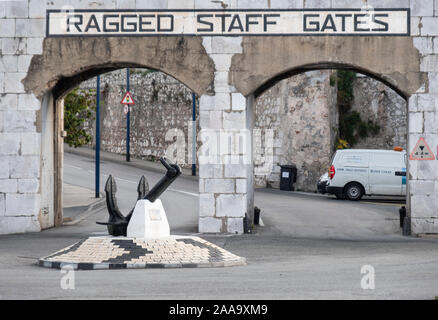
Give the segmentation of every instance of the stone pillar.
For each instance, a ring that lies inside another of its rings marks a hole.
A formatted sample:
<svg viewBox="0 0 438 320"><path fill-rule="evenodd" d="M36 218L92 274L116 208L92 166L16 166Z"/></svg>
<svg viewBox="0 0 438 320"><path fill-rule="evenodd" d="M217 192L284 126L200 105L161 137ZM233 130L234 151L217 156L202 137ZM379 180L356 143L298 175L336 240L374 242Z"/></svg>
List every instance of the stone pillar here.
<svg viewBox="0 0 438 320"><path fill-rule="evenodd" d="M204 95L200 97L200 125L201 131L199 135L202 145L199 152L199 231L206 233L226 232L233 233L244 233L244 218L252 204L252 197L248 197L248 193L252 191L252 179L249 178L252 174L251 137L250 131L252 124L245 97L229 84L229 70L233 54L242 53L241 37L203 37L203 45L215 64L214 96Z"/></svg>
<svg viewBox="0 0 438 320"><path fill-rule="evenodd" d="M423 28L419 30L413 30L413 41L421 55L420 71L427 72L428 82L409 98L408 103L408 158L420 137L424 138L436 158L438 158L437 150L438 140L437 132L438 128L438 41L434 36L438 36L438 15L430 10L426 10L426 4L422 2L416 2L417 10L413 12L413 20L417 14L415 12L422 8L431 17L423 17ZM409 160L408 173L409 206L411 221L411 231L414 236L423 233L438 233L438 159L433 160Z"/></svg>

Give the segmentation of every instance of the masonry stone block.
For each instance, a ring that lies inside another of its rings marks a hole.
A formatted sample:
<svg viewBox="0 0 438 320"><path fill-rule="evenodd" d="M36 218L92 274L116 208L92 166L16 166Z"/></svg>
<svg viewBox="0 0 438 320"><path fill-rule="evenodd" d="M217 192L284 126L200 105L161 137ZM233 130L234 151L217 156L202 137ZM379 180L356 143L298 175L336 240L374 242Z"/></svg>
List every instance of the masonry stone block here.
<svg viewBox="0 0 438 320"><path fill-rule="evenodd" d="M15 19L5 18L7 19L0 19L0 28L2 36L6 38L7 37L14 37L15 35Z"/></svg>
<svg viewBox="0 0 438 320"><path fill-rule="evenodd" d="M247 196L243 194L221 194L216 197L216 217L244 217L247 210Z"/></svg>
<svg viewBox="0 0 438 320"><path fill-rule="evenodd" d="M21 133L21 155L39 155L41 152L41 137L40 133L32 132L28 133Z"/></svg>
<svg viewBox="0 0 438 320"><path fill-rule="evenodd" d="M237 4L238 0L231 0L215 1L195 0L195 8L198 9L223 9L223 6L226 6L226 9L230 9L237 8Z"/></svg>
<svg viewBox="0 0 438 320"><path fill-rule="evenodd" d="M409 132L412 133L419 133L423 132L423 113L421 112L409 112Z"/></svg>
<svg viewBox="0 0 438 320"><path fill-rule="evenodd" d="M422 36L438 36L438 17L423 17L421 20L422 27L420 32Z"/></svg>
<svg viewBox="0 0 438 320"><path fill-rule="evenodd" d="M38 37L40 38L45 36L45 32L46 22L44 18L21 19L16 18L15 32L15 36L18 37Z"/></svg>
<svg viewBox="0 0 438 320"><path fill-rule="evenodd" d="M231 112L224 112L223 115L223 128L226 129L233 129L237 130L246 128L246 113L244 112L237 112L233 111Z"/></svg>
<svg viewBox="0 0 438 320"><path fill-rule="evenodd" d="M228 93L217 93L213 96L205 95L200 96L200 111L213 110L229 110L230 108L230 94Z"/></svg>
<svg viewBox="0 0 438 320"><path fill-rule="evenodd" d="M0 70L7 72L17 72L18 70L18 56L14 55L2 55L4 56L0 56Z"/></svg>
<svg viewBox="0 0 438 320"><path fill-rule="evenodd" d="M12 110L17 109L17 103L18 99L16 94L3 94L5 95L0 95L0 110Z"/></svg>
<svg viewBox="0 0 438 320"><path fill-rule="evenodd" d="M246 179L236 179L236 193L241 193L246 194L248 191L248 180Z"/></svg>
<svg viewBox="0 0 438 320"><path fill-rule="evenodd" d="M5 216L37 216L40 206L40 194L26 194L10 193L6 193L6 211Z"/></svg>
<svg viewBox="0 0 438 320"><path fill-rule="evenodd" d="M1 50L3 54L21 54L25 52L26 45L26 41L22 38L3 38L2 41L1 46Z"/></svg>
<svg viewBox="0 0 438 320"><path fill-rule="evenodd" d="M20 150L20 138L18 134L10 133L0 133L0 154L7 155L18 155Z"/></svg>
<svg viewBox="0 0 438 320"><path fill-rule="evenodd" d="M215 70L218 71L228 71L230 67L231 63L232 54L210 54L209 56L213 59L215 66Z"/></svg>
<svg viewBox="0 0 438 320"><path fill-rule="evenodd" d="M29 0L29 17L32 18L45 18L46 14L46 6L42 4L40 0Z"/></svg>
<svg viewBox="0 0 438 320"><path fill-rule="evenodd" d="M212 49L214 53L219 54L231 54L242 53L242 48L241 44L242 40L242 37L222 37L218 36L220 37L213 37L211 41L212 41Z"/></svg>
<svg viewBox="0 0 438 320"><path fill-rule="evenodd" d="M234 111L242 111L246 110L246 98L240 93L232 93L231 95L231 99L232 103L231 103L233 112Z"/></svg>
<svg viewBox="0 0 438 320"><path fill-rule="evenodd" d="M221 232L222 228L222 219L213 217L200 217L199 220L199 224L198 229L199 227L199 232L204 233L217 233Z"/></svg>
<svg viewBox="0 0 438 320"><path fill-rule="evenodd" d="M430 71L431 72L438 72L438 55L427 55L421 58L420 71L426 72Z"/></svg>
<svg viewBox="0 0 438 320"><path fill-rule="evenodd" d="M18 58L18 64L17 68L18 72L27 72L27 71L29 68L33 55L20 55Z"/></svg>
<svg viewBox="0 0 438 320"><path fill-rule="evenodd" d="M422 27L421 21L419 17L411 17L411 25L410 23L411 36L420 36L420 24Z"/></svg>
<svg viewBox="0 0 438 320"><path fill-rule="evenodd" d="M438 94L438 72L428 72L429 84L429 93L433 93Z"/></svg>
<svg viewBox="0 0 438 320"><path fill-rule="evenodd" d="M9 178L10 174L9 173L9 157L4 155L0 154L0 179L7 178Z"/></svg>
<svg viewBox="0 0 438 320"><path fill-rule="evenodd" d="M222 129L222 124L223 126L222 119L222 111L200 111L199 114L199 123L201 128L207 128L217 130Z"/></svg>
<svg viewBox="0 0 438 320"><path fill-rule="evenodd" d="M18 189L17 183L17 179L0 179L0 193L16 193Z"/></svg>
<svg viewBox="0 0 438 320"><path fill-rule="evenodd" d="M243 218L228 218L227 221L227 232L230 233L242 234L244 232L243 223Z"/></svg>
<svg viewBox="0 0 438 320"><path fill-rule="evenodd" d="M21 82L22 79L26 77L26 73L21 72L17 72L13 73L9 72L5 74L5 79L7 79L7 81L5 81L4 88L5 93L24 93L24 88L22 83Z"/></svg>
<svg viewBox="0 0 438 320"><path fill-rule="evenodd" d="M169 9L194 9L195 5L195 0L188 0L184 1L178 0L167 0Z"/></svg>
<svg viewBox="0 0 438 320"><path fill-rule="evenodd" d="M17 181L18 192L21 193L37 193L39 189L39 180L37 179L18 179Z"/></svg>
<svg viewBox="0 0 438 320"><path fill-rule="evenodd" d="M435 190L436 184L435 186L435 181L431 180L430 181L422 180L412 180L409 182L409 186L410 194L413 195L425 195L427 196L435 193L436 188Z"/></svg>
<svg viewBox="0 0 438 320"><path fill-rule="evenodd" d="M5 214L5 202L6 204L5 198L5 194L0 194L0 218L4 216ZM1 224L1 219L0 222Z"/></svg>
<svg viewBox="0 0 438 320"><path fill-rule="evenodd" d="M119 9L135 9L136 7L136 0L116 0L116 8Z"/></svg>
<svg viewBox="0 0 438 320"><path fill-rule="evenodd" d="M13 1L8 1L6 8L6 16L10 18L24 18L28 17L28 0L17 0Z"/></svg>
<svg viewBox="0 0 438 320"><path fill-rule="evenodd" d="M438 113L436 112L424 112L424 132L427 133L437 133L438 129Z"/></svg>
<svg viewBox="0 0 438 320"><path fill-rule="evenodd" d="M221 164L204 164L199 166L199 177L202 178L222 178L223 176L223 165Z"/></svg>
<svg viewBox="0 0 438 320"><path fill-rule="evenodd" d="M4 72L0 72L0 94L3 94L5 91L5 74Z"/></svg>
<svg viewBox="0 0 438 320"><path fill-rule="evenodd" d="M304 7L307 8L331 8L331 0L308 0L304 1Z"/></svg>
<svg viewBox="0 0 438 320"><path fill-rule="evenodd" d="M432 54L433 52L433 37L414 37L413 39L414 45L419 51L422 55Z"/></svg>
<svg viewBox="0 0 438 320"><path fill-rule="evenodd" d="M11 110L13 111L4 111L4 132L30 132L35 131L35 124L36 118L35 111L17 111Z"/></svg>
<svg viewBox="0 0 438 320"><path fill-rule="evenodd" d="M413 235L420 234L434 234L438 233L438 219L434 218L411 218L411 231Z"/></svg>
<svg viewBox="0 0 438 320"><path fill-rule="evenodd" d="M139 9L167 9L168 7L168 0L150 0L146 1L142 0L136 0L136 8Z"/></svg>
<svg viewBox="0 0 438 320"><path fill-rule="evenodd" d="M238 8L241 9L258 9L267 8L268 1L266 0L238 0Z"/></svg>
<svg viewBox="0 0 438 320"><path fill-rule="evenodd" d="M18 217L10 217L4 216L6 217L0 217L0 234L10 234L28 232L38 232L42 230L39 223L37 217L33 216L25 217L22 216Z"/></svg>
<svg viewBox="0 0 438 320"><path fill-rule="evenodd" d="M304 0L271 0L271 8L274 9L278 9L299 8L303 8L303 4Z"/></svg>
<svg viewBox="0 0 438 320"><path fill-rule="evenodd" d="M417 111L422 111L427 112L438 111L438 94L420 94L415 96L417 96L417 98L416 107Z"/></svg>
<svg viewBox="0 0 438 320"><path fill-rule="evenodd" d="M19 95L18 96L18 110L39 110L41 106L40 101L32 94L21 94Z"/></svg>
<svg viewBox="0 0 438 320"><path fill-rule="evenodd" d="M9 158L10 177L13 178L27 178L25 179L38 178L40 175L40 156L15 156Z"/></svg>
<svg viewBox="0 0 438 320"><path fill-rule="evenodd" d="M247 177L248 170L248 166L244 164L228 164L224 166L225 170L225 178L243 178Z"/></svg>
<svg viewBox="0 0 438 320"><path fill-rule="evenodd" d="M375 8L409 8L410 6L410 0L399 0L395 1L391 0L367 0L367 6L369 6Z"/></svg>
<svg viewBox="0 0 438 320"><path fill-rule="evenodd" d="M26 53L32 55L37 55L42 54L43 48L42 50L43 38L27 38L26 49Z"/></svg>
<svg viewBox="0 0 438 320"><path fill-rule="evenodd" d="M202 217L211 216L212 218L215 214L215 199L213 194L200 194L199 197L199 216Z"/></svg>
<svg viewBox="0 0 438 320"><path fill-rule="evenodd" d="M235 191L235 184L234 179L205 179L204 184L205 182L205 189L204 189L206 193L234 193Z"/></svg>
<svg viewBox="0 0 438 320"><path fill-rule="evenodd" d="M423 17L432 16L434 15L434 0L422 0L420 1L412 1L411 4L411 16L419 16Z"/></svg>

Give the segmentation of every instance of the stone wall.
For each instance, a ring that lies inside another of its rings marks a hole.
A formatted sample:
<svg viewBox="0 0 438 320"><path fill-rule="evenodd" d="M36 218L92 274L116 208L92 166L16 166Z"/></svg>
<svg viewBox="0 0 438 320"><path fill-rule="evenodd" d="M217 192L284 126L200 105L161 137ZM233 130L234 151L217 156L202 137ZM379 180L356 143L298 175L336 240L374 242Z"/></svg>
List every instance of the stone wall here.
<svg viewBox="0 0 438 320"><path fill-rule="evenodd" d="M332 71L323 70L319 71L313 71L297 75L281 81L257 98L255 106L255 128L262 128L263 149L258 142L254 155L255 174L255 182L257 186L267 186L278 188L280 177L280 164L296 164L298 173L295 186L296 190L312 191L316 190L316 184L320 176L327 170L333 150L338 117L336 107L336 85L330 83L330 78ZM272 130L273 138L273 165L270 171L263 171L259 168L264 166L267 159L265 145L267 130Z"/></svg>
<svg viewBox="0 0 438 320"><path fill-rule="evenodd" d="M381 82L369 77L358 75L354 81L353 90L354 98L352 106L352 110L357 111L361 114L361 118L365 121L370 120L378 125L380 128L379 134L362 139L353 147L357 149L361 148L366 149L391 149L396 146L400 146L406 149L407 145L407 108L406 101L396 92Z"/></svg>
<svg viewBox="0 0 438 320"><path fill-rule="evenodd" d="M190 148L185 148L186 152L184 156L176 160L183 166L191 166L187 151L191 152L192 91L184 85L166 74L145 69L131 69L130 82L130 91L136 104L131 107L130 120L130 152L133 157L152 160L164 155L169 146L175 143L176 136L184 141ZM127 123L123 105L120 103L126 91L126 68L101 75L101 146L102 150L120 154L126 154L126 129ZM85 90L96 88L96 78L81 83L80 88ZM94 136L95 128L95 121L86 123L86 130Z"/></svg>

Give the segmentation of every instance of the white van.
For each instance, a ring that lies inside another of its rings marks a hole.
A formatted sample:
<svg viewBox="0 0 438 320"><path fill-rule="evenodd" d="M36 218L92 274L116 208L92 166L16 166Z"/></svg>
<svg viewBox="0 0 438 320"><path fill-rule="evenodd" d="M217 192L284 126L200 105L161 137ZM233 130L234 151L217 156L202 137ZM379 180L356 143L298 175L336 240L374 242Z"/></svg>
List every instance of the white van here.
<svg viewBox="0 0 438 320"><path fill-rule="evenodd" d="M359 149L347 149L336 151L329 169L329 181L326 189L328 194L333 194L340 199L345 198L356 201L361 199L363 195L381 195L402 196L406 195L406 151Z"/></svg>

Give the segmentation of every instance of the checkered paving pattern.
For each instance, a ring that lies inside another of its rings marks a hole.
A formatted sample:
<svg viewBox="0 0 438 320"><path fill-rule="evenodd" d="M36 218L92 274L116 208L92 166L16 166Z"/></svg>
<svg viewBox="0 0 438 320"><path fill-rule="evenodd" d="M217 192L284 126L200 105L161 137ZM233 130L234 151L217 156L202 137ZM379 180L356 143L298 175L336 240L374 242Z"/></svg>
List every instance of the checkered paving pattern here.
<svg viewBox="0 0 438 320"><path fill-rule="evenodd" d="M163 239L150 240L108 236L106 237L92 237L78 242L53 254L39 260L39 266L54 268L61 268L68 265L75 269L91 270L96 269L147 268L171 268L194 267L221 267L242 265L246 264L246 259L235 255L224 249L198 237L191 237L173 236Z"/></svg>

